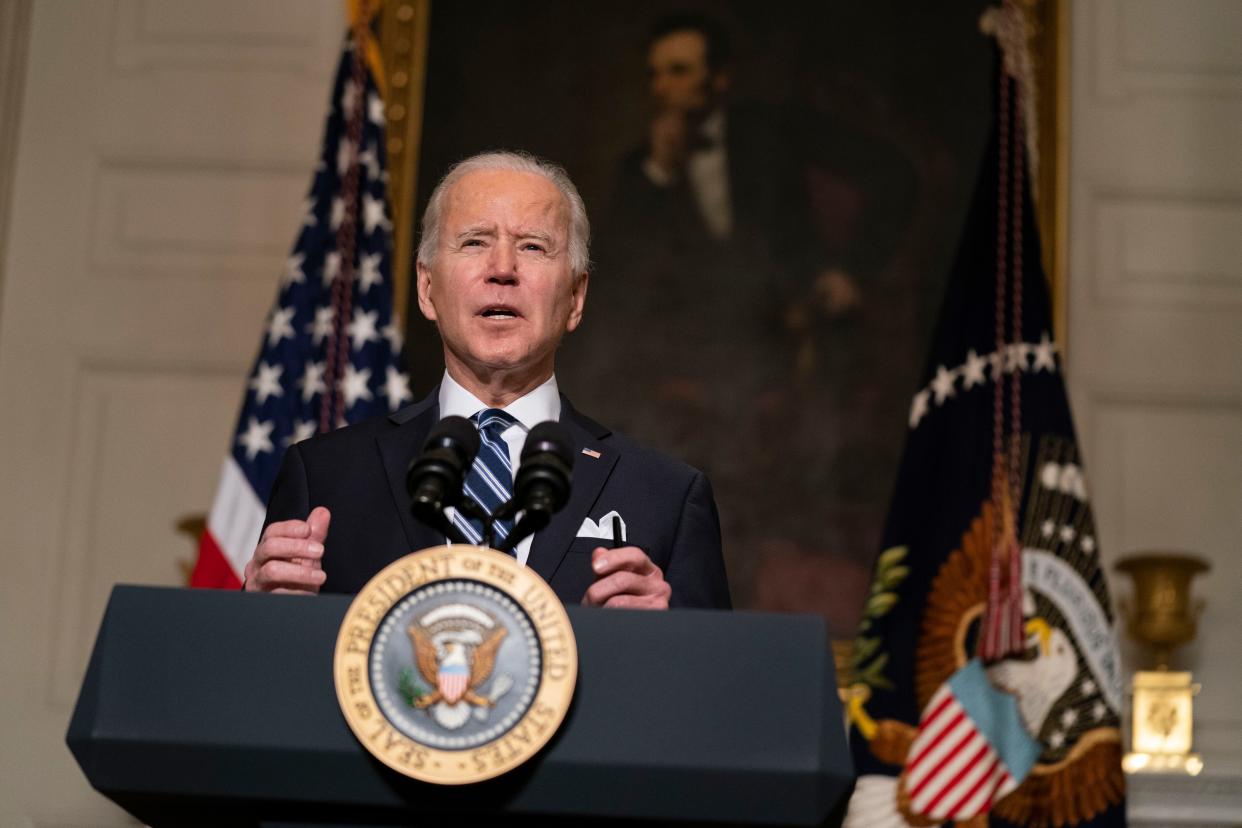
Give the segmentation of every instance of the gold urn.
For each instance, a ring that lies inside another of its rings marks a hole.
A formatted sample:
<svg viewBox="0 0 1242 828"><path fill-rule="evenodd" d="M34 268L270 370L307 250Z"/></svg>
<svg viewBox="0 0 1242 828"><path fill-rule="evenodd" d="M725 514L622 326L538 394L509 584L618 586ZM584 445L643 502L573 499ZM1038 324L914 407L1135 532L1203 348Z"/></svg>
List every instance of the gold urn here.
<svg viewBox="0 0 1242 828"><path fill-rule="evenodd" d="M1175 648L1194 639L1203 602L1192 602L1190 589L1193 576L1208 571L1209 565L1201 559L1189 554L1155 552L1135 554L1116 563L1116 569L1131 576L1134 586L1132 600L1123 604L1127 633L1153 653L1156 670L1137 670L1133 679L1131 752L1126 755L1122 765L1129 772L1152 771L1179 771L1196 775L1203 767L1202 758L1191 752L1193 728L1193 697L1199 689L1190 672L1171 671L1169 667Z"/></svg>
<svg viewBox="0 0 1242 828"><path fill-rule="evenodd" d="M1202 601L1192 604L1190 590L1191 581L1195 575L1205 572L1210 568L1206 562L1195 556L1178 553L1153 553L1130 555L1116 563L1116 569L1131 576L1134 584L1133 600L1125 607L1127 633L1152 651L1157 669L1168 670L1173 650L1196 637L1198 617L1203 608Z"/></svg>

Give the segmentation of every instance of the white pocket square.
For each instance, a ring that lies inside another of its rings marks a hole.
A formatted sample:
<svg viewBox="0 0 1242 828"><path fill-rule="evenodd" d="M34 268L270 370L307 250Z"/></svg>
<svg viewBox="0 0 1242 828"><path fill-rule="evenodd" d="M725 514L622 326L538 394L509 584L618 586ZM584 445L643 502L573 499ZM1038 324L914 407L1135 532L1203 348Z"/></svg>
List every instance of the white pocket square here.
<svg viewBox="0 0 1242 828"><path fill-rule="evenodd" d="M614 510L604 515L598 523L586 517L577 532L577 537L600 538L598 539L614 540L614 518L620 525L620 541L625 541L627 537L627 530L625 521L620 516L618 512Z"/></svg>

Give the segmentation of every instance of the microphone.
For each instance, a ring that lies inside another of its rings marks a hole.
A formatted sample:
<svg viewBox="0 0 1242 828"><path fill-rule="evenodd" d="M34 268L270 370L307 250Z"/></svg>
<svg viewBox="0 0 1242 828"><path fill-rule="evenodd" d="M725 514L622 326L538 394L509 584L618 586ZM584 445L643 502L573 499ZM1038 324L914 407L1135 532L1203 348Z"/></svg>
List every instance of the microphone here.
<svg viewBox="0 0 1242 828"><path fill-rule="evenodd" d="M411 462L406 477L407 488L412 498L411 510L419 520L443 532L456 542L465 543L460 534L444 517L443 511L446 506L456 506L462 501L462 486L480 446L480 437L473 423L465 417L451 416L441 420L433 427L420 455Z"/></svg>
<svg viewBox="0 0 1242 828"><path fill-rule="evenodd" d="M574 457L571 440L565 427L555 421L546 421L532 428L526 438L514 484L514 497L497 512L496 518L504 519L520 511L524 512L523 516L499 547L499 551L508 552L523 538L545 527L550 521L552 515L564 507L569 498Z"/></svg>

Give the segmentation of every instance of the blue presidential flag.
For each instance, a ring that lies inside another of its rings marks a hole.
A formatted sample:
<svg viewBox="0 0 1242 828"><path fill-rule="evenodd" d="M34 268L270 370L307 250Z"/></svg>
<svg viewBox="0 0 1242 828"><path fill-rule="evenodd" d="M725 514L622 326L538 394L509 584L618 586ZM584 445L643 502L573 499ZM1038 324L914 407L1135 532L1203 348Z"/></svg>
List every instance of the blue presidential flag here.
<svg viewBox="0 0 1242 828"><path fill-rule="evenodd" d="M994 128L950 278L921 386L912 394L906 444L866 607L854 647L848 707L858 780L845 823L849 828L905 825L1080 826L1125 825L1120 725L1121 675L1108 590L1100 564L1100 547L1055 341L1028 178L1025 101L1030 81L1021 8L1009 1L984 17L999 44Z"/></svg>

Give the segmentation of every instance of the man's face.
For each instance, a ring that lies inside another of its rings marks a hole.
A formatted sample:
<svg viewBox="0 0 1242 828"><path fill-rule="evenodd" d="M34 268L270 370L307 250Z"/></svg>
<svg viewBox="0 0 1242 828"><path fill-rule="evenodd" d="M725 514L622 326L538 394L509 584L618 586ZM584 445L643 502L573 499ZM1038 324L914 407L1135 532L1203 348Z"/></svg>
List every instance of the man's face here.
<svg viewBox="0 0 1242 828"><path fill-rule="evenodd" d="M704 114L713 108L729 84L724 72L711 72L707 60L707 44L703 35L695 30L671 32L652 43L648 56L650 93L660 111L674 110L689 114Z"/></svg>
<svg viewBox="0 0 1242 828"><path fill-rule="evenodd" d="M555 350L563 334L575 329L581 320L588 275L571 272L568 247L569 233L568 206L556 186L539 174L498 170L480 170L465 175L448 192L434 262L430 267L418 264L418 301L423 314L438 325L449 369L461 368L480 381L486 381L496 372L552 373Z"/></svg>

